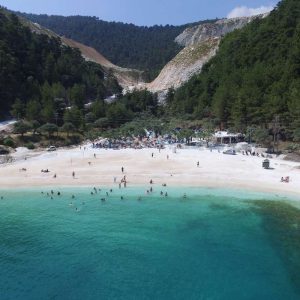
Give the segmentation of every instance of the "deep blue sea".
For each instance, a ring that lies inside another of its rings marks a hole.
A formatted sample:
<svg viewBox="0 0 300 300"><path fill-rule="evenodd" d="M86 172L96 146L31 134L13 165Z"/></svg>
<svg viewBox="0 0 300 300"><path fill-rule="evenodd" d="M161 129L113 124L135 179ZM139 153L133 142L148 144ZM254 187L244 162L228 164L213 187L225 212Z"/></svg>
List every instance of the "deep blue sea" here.
<svg viewBox="0 0 300 300"><path fill-rule="evenodd" d="M61 195L57 196L58 189L54 189L53 199L46 193L51 189L40 189L9 191L1 191L0 210L0 300L85 299L231 299L300 299L300 211L297 207L297 202L274 196L236 191L187 188L167 188L168 197L160 195L161 187L154 187L154 192L147 195L144 188L115 189L112 193L107 189L91 193L92 188L60 189ZM185 192L188 198L182 197Z"/></svg>

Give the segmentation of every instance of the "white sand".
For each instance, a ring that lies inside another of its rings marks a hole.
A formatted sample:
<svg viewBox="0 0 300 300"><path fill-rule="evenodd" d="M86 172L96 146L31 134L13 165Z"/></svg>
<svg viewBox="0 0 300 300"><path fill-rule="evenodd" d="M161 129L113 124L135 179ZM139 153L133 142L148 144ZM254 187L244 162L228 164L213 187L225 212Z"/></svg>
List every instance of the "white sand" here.
<svg viewBox="0 0 300 300"><path fill-rule="evenodd" d="M157 186L165 183L172 186L219 187L234 188L275 193L300 195L300 163L291 162L275 158L271 160L271 167L275 169L266 170L262 168L263 158L246 156L239 154L235 156L225 155L216 151L211 152L206 149L194 149L178 150L176 154L169 149L159 151L155 149L148 149L136 150L132 149L116 150L93 149L87 148L84 152L83 148L60 150L53 152L31 152L32 157L24 161L24 156L30 154L19 151L14 155L20 159L12 164L0 166L0 188L32 187L39 186L91 186L112 185L116 176L118 183L124 174L127 176L128 185L148 185L151 178ZM290 175L290 183L281 183L280 178ZM41 173L41 169L49 169L51 173ZM76 173L75 179L72 178L72 170ZM121 171L122 165L126 171L122 175ZM52 178L56 172L58 178ZM197 169L197 161L201 163ZM25 167L27 171L19 171ZM96 159L92 156L96 152ZM153 151L154 158L150 157ZM166 159L169 154L169 160Z"/></svg>

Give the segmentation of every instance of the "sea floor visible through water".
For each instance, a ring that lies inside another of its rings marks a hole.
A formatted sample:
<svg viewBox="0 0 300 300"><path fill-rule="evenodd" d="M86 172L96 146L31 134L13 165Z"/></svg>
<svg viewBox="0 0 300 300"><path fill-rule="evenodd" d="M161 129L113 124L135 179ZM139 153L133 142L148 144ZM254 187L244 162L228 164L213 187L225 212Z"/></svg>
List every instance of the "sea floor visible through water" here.
<svg viewBox="0 0 300 300"><path fill-rule="evenodd" d="M59 188L61 195L57 195L58 188L54 189L52 198L50 189L0 190L0 213L0 299L6 300L65 299L232 299L300 299L300 212L298 202L284 197L238 191L189 188L164 188L154 186L154 192L147 194L142 187L109 190L110 188L95 191L91 188ZM159 194L163 188L163 196Z"/></svg>

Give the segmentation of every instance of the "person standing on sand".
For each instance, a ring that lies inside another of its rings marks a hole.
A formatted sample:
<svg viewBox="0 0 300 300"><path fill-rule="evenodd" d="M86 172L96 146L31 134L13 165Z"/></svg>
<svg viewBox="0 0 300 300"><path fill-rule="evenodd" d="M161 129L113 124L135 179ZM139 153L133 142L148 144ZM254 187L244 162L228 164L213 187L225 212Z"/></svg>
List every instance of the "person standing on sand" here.
<svg viewBox="0 0 300 300"><path fill-rule="evenodd" d="M75 177L75 172L73 170L72 174L73 180Z"/></svg>
<svg viewBox="0 0 300 300"><path fill-rule="evenodd" d="M199 160L197 163L197 167L199 167Z"/></svg>
<svg viewBox="0 0 300 300"><path fill-rule="evenodd" d="M152 153L152 159L154 157L154 153Z"/></svg>
<svg viewBox="0 0 300 300"><path fill-rule="evenodd" d="M122 173L124 173L124 167L122 167L121 170Z"/></svg>

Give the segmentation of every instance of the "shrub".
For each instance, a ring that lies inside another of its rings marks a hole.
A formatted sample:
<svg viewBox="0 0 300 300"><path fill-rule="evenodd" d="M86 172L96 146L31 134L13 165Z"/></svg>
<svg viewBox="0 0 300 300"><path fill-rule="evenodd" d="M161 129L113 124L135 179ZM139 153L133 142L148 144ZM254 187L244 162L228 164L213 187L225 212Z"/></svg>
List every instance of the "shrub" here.
<svg viewBox="0 0 300 300"><path fill-rule="evenodd" d="M31 150L35 149L35 147L33 143L28 143L24 145L27 149Z"/></svg>
<svg viewBox="0 0 300 300"><path fill-rule="evenodd" d="M8 147L14 148L15 147L15 143L13 139L9 138L5 138L7 139L4 139L3 144Z"/></svg>

